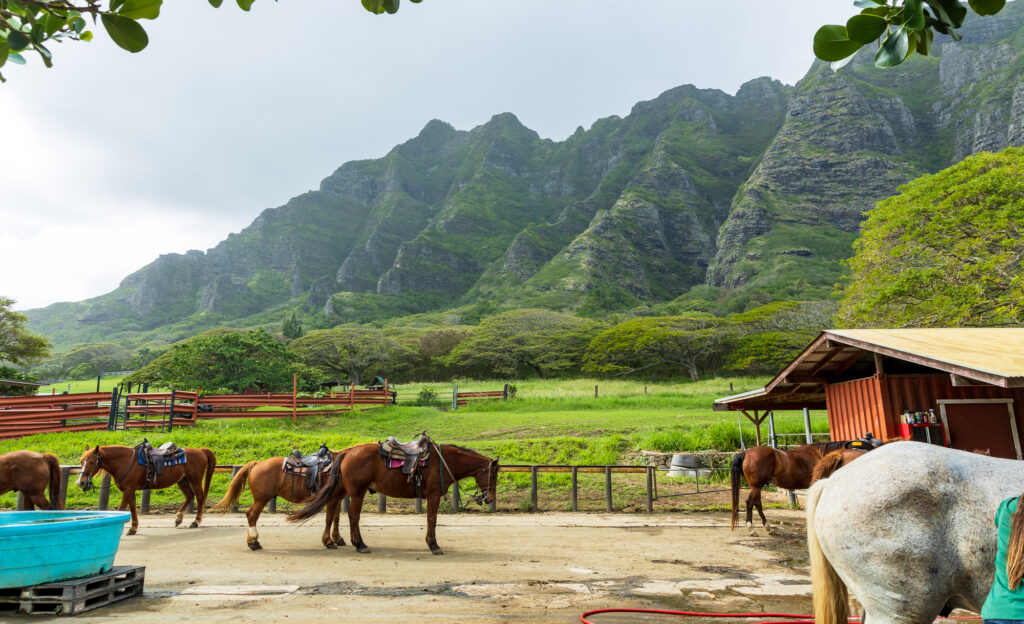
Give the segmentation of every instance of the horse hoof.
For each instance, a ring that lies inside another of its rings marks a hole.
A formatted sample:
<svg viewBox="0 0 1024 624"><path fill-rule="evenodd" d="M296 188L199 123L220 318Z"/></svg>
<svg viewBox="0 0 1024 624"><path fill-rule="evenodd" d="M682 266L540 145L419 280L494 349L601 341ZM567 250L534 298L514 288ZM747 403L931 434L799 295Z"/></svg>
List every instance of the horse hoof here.
<svg viewBox="0 0 1024 624"><path fill-rule="evenodd" d="M431 550L433 555L443 555L444 553L442 549L438 548L434 548L432 549Z"/></svg>
<svg viewBox="0 0 1024 624"><path fill-rule="evenodd" d="M332 542L328 542L324 544L327 549L337 549L338 547L337 543Z"/></svg>
<svg viewBox="0 0 1024 624"><path fill-rule="evenodd" d="M199 526L198 522L194 521L189 525L189 528L198 528Z"/></svg>
<svg viewBox="0 0 1024 624"><path fill-rule="evenodd" d="M365 554L366 553L370 553L371 551L368 547L364 545L361 545L356 547L358 552L361 553Z"/></svg>
<svg viewBox="0 0 1024 624"><path fill-rule="evenodd" d="M182 523L182 521L181 519L177 519L175 522L174 526L177 527Z"/></svg>
<svg viewBox="0 0 1024 624"><path fill-rule="evenodd" d="M257 541L253 541L255 542L247 542L248 547L252 550L255 551L261 550L262 548L261 544Z"/></svg>
<svg viewBox="0 0 1024 624"><path fill-rule="evenodd" d="M137 531L135 528L130 528L127 533L127 535L135 535Z"/></svg>

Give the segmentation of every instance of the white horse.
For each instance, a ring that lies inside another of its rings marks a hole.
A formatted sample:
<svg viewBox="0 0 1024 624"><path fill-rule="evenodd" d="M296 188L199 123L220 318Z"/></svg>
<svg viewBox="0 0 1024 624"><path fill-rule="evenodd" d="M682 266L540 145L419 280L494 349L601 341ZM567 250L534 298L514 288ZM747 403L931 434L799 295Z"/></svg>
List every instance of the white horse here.
<svg viewBox="0 0 1024 624"><path fill-rule="evenodd" d="M898 441L875 450L812 486L807 502L807 524L816 624L847 624L847 587L863 608L866 624L929 624L939 615L958 607L979 612L993 581L996 544L995 512L1002 499L1024 493L1024 462L997 458L920 443Z"/></svg>

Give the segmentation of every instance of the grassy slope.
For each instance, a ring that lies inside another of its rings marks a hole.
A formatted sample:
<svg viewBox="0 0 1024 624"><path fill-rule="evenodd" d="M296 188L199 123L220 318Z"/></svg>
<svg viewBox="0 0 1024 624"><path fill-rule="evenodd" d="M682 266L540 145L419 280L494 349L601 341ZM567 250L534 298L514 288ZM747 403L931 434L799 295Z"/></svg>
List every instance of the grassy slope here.
<svg viewBox="0 0 1024 624"><path fill-rule="evenodd" d="M478 403L450 413L427 407L400 406L403 399L412 400L423 386L431 386L443 400L450 387L437 384L399 385L399 406L331 418L310 417L293 425L290 420L201 421L195 428L147 434L154 444L172 439L181 446L208 446L216 451L219 464L241 464L250 460L285 454L295 447L310 452L324 442L333 448L383 439L387 434L410 440L423 429L437 441L463 444L501 459L502 463L556 463L589 464L633 463L638 450L680 451L733 450L740 444L735 414L711 411L713 399L732 393L758 388L764 379L739 378L687 383L678 382L648 383L589 379L517 382L518 398L514 401ZM41 435L0 442L0 453L25 448L57 454L62 464L76 464L88 444L138 444L141 432L99 432ZM801 413L778 413L775 419L779 433L803 431ZM501 389L503 381L458 382L461 391ZM502 476L502 490L524 489L528 483L527 474ZM95 505L95 495L69 490L70 506ZM565 488L568 475L545 475L540 479L545 487ZM177 489L154 492L154 504L181 500ZM218 500L226 487L227 475L216 475L210 499ZM828 430L823 412L811 419L814 432ZM14 495L0 496L0 507L14 507ZM753 426L745 422L746 443L753 444ZM599 397L595 399L593 386L598 385Z"/></svg>

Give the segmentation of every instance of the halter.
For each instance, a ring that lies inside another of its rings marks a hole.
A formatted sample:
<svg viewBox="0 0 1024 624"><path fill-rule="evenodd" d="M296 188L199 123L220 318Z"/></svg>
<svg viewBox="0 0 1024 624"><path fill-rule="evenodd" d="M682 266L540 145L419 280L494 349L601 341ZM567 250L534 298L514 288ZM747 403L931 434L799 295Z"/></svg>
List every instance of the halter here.
<svg viewBox="0 0 1024 624"><path fill-rule="evenodd" d="M103 468L103 460L99 445L95 448L96 464L96 470L91 474L86 482L82 487L83 492L87 492L96 488L91 479ZM114 477L114 482L119 483L122 479L128 475L132 468L138 452L138 448L134 448L133 453L123 473L119 476Z"/></svg>
<svg viewBox="0 0 1024 624"><path fill-rule="evenodd" d="M490 480L492 460L488 459L486 467L468 475L475 478L486 470L487 476L485 481L486 486L472 496L466 496L469 500L462 508L468 507L469 502L475 502L481 506L486 499L487 495L490 491ZM439 445L432 442L437 450L440 461L440 472L442 487L443 485L443 470L447 469L457 490L461 493L463 492L458 480L444 458Z"/></svg>

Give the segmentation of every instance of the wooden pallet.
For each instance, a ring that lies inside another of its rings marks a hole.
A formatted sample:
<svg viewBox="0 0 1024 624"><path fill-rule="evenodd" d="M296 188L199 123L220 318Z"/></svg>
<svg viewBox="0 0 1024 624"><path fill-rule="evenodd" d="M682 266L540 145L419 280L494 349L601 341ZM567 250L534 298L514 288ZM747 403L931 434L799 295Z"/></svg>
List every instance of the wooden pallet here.
<svg viewBox="0 0 1024 624"><path fill-rule="evenodd" d="M145 566L115 566L111 571L93 576L20 588L0 589L0 613L17 613L48 615L74 615L142 594Z"/></svg>

